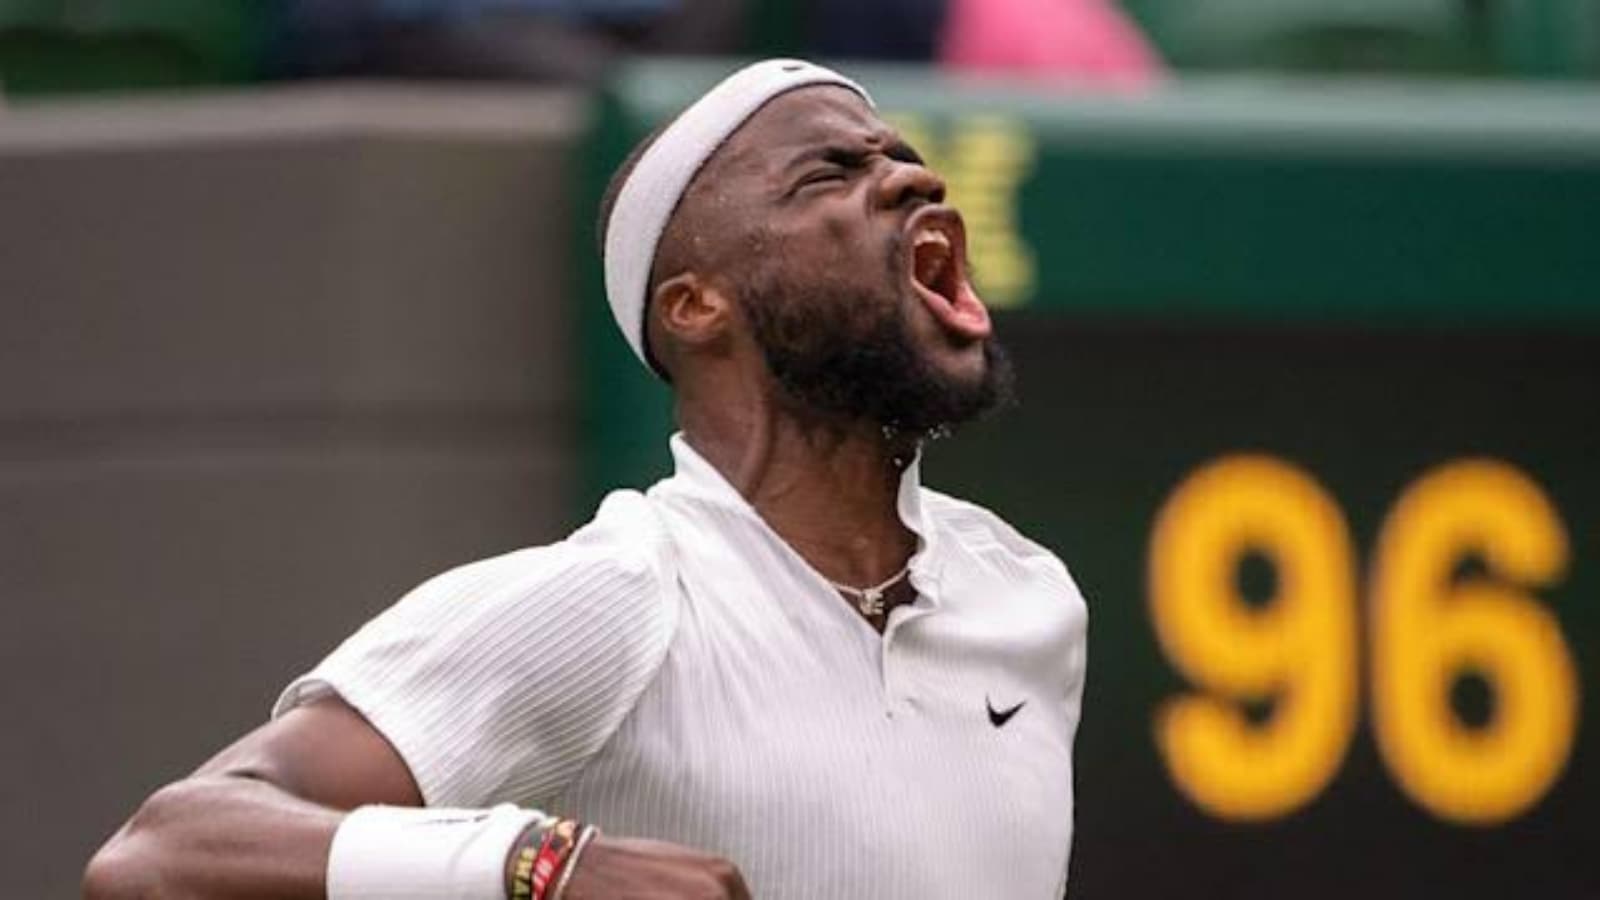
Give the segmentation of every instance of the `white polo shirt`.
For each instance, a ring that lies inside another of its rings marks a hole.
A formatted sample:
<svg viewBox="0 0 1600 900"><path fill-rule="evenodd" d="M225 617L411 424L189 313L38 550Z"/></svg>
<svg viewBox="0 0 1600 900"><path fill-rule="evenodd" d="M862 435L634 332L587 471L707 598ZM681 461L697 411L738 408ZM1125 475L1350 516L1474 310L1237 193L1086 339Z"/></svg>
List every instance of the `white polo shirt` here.
<svg viewBox="0 0 1600 900"><path fill-rule="evenodd" d="M274 714L332 690L365 715L406 760L428 805L474 807L511 802L592 821L611 835L655 838L695 846L735 861L761 900L984 898L1055 900L1062 896L1072 833L1072 754L1085 672L1086 608L1062 563L981 508L921 487L915 463L902 477L898 512L920 541L909 570L917 601L894 609L881 636L679 435L671 440L677 473L643 493L622 490L608 496L592 521L561 542L466 565L430 580L374 619L282 694Z"/></svg>

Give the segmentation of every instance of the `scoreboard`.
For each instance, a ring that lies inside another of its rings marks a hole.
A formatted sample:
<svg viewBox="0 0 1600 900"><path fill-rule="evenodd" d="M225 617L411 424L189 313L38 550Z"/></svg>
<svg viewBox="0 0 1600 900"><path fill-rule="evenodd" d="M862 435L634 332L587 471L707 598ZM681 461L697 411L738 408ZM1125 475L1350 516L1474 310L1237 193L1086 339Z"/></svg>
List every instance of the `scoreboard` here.
<svg viewBox="0 0 1600 900"><path fill-rule="evenodd" d="M1600 756L1593 738L1596 651L1600 651L1600 478L1600 419L1593 402L1600 375L1596 341L1557 335L1505 336L1092 326L1016 313L1000 322L1020 364L1022 408L930 451L930 481L982 498L1064 556L1091 603L1090 670L1078 756L1079 825L1073 896L1460 898L1600 896L1592 817L1600 800Z"/></svg>
<svg viewBox="0 0 1600 900"><path fill-rule="evenodd" d="M922 71L855 71L888 116L944 175L968 220L976 272L1019 373L1020 405L927 449L927 482L992 507L1064 558L1090 603L1089 677L1077 753L1078 822L1070 894L1076 898L1600 898L1600 740L1600 400L1600 91L1502 86L1204 81L1140 99L1068 98L1034 89L936 80ZM647 482L665 472L666 399L611 333L596 266L584 276L586 510L606 487ZM623 71L603 103L586 157L590 200L631 143L713 81L727 67L655 62Z"/></svg>

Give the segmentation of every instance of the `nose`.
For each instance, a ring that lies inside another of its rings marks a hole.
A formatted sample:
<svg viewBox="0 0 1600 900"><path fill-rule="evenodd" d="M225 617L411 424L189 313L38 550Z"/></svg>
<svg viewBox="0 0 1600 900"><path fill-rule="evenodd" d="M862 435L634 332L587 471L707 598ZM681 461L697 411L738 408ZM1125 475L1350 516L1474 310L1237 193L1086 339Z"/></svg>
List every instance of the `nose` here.
<svg viewBox="0 0 1600 900"><path fill-rule="evenodd" d="M946 186L943 180L931 170L922 165L896 160L888 160L878 185L879 202L887 208L897 208L915 201L943 203L946 193Z"/></svg>

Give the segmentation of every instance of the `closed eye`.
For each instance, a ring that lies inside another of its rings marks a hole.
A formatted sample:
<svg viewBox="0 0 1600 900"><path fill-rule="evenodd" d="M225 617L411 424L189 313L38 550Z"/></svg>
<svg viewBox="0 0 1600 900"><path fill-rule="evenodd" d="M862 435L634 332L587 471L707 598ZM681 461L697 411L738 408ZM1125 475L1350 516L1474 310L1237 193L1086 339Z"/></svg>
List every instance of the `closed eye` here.
<svg viewBox="0 0 1600 900"><path fill-rule="evenodd" d="M832 164L809 171L800 177L795 186L796 191L816 185L843 182L847 180L848 174L845 169L840 166Z"/></svg>

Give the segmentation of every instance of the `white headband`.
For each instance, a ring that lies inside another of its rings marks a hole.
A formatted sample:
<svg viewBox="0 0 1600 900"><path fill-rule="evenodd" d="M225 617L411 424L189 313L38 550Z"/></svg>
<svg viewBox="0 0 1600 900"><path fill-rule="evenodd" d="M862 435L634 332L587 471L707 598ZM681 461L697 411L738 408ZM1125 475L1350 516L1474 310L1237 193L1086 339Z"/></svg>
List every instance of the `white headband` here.
<svg viewBox="0 0 1600 900"><path fill-rule="evenodd" d="M726 78L678 116L641 157L619 193L608 222L603 256L607 297L618 325L635 354L649 366L644 347L644 318L650 275L661 235L687 187L704 163L744 122L773 97L799 87L822 84L840 85L859 94L871 106L871 97L858 84L826 68L795 59L771 59L751 65Z"/></svg>

